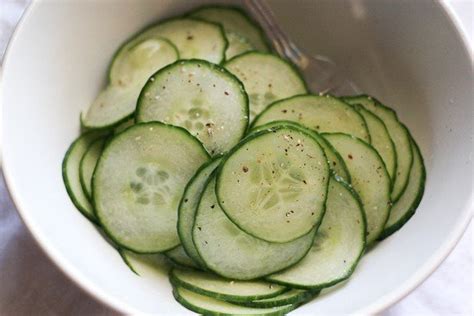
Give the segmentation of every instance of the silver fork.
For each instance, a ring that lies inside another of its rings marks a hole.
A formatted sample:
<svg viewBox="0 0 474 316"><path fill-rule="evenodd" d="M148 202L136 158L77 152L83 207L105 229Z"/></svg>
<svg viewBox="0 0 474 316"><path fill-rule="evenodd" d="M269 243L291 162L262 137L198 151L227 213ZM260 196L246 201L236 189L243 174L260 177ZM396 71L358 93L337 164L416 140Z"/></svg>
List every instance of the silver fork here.
<svg viewBox="0 0 474 316"><path fill-rule="evenodd" d="M268 5L264 0L243 0L247 8L262 26L270 40L275 50L280 56L293 62L300 70L311 92L316 93L330 93L336 95L342 95L357 94L361 92L357 87L341 70L335 63L325 56L307 54L292 41L276 22L274 14Z"/></svg>

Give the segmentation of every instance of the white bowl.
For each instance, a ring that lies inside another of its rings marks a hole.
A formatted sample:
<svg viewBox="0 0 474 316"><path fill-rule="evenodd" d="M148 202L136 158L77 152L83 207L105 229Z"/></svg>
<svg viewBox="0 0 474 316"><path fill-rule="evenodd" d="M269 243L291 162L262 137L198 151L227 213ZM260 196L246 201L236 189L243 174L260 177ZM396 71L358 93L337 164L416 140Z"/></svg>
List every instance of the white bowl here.
<svg viewBox="0 0 474 316"><path fill-rule="evenodd" d="M362 89L394 107L411 130L425 157L427 172L426 192L416 215L397 233L379 245L365 256L349 282L297 310L295 314L326 314L373 313L388 307L415 288L439 265L456 243L470 220L473 201L472 178L473 93L472 86L472 59L452 18L442 3L423 1L317 1L299 0L295 1L273 1L272 5L285 29L303 46L313 52L329 56L345 67ZM4 65L2 102L3 106L3 158L5 178L16 205L24 221L38 242L63 271L92 295L115 309L127 313L177 314L187 311L173 300L168 279L163 274L161 282L149 282L131 273L118 255L74 207L66 194L61 177L61 161L66 150L79 131L79 112L88 106L104 82L106 68L113 53L122 41L144 26L158 19L182 12L200 3L187 1L157 0L123 1L37 1L31 5L18 27L8 48Z"/></svg>

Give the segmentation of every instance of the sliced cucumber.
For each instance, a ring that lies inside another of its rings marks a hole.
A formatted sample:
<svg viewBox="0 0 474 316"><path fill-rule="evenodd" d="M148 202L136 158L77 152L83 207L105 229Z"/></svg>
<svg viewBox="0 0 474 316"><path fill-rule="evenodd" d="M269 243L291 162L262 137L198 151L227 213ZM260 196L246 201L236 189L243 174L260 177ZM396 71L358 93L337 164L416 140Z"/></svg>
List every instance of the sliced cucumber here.
<svg viewBox="0 0 474 316"><path fill-rule="evenodd" d="M223 300L237 302L247 302L259 299L272 298L286 291L286 287L263 281L236 281L223 278L215 274L211 273L186 269L175 269L170 272L170 280L175 286L179 286L201 294Z"/></svg>
<svg viewBox="0 0 474 316"><path fill-rule="evenodd" d="M378 238L382 231L388 218L391 205L390 196L390 178L381 157L373 147L361 140L347 134L336 133L332 134L322 134L334 147L342 156L351 175L352 182L351 184L360 197L366 214L367 222L367 245L371 244Z"/></svg>
<svg viewBox="0 0 474 316"><path fill-rule="evenodd" d="M116 134L117 134L123 131L129 127L135 124L135 119L133 118L130 119L120 124L114 129L113 133Z"/></svg>
<svg viewBox="0 0 474 316"><path fill-rule="evenodd" d="M256 300L249 302L234 302L237 304L250 307L265 308L280 306L291 304L297 306L312 299L314 297L319 294L319 291L310 291L298 289L292 289L290 290L271 298Z"/></svg>
<svg viewBox="0 0 474 316"><path fill-rule="evenodd" d="M274 128L255 133L233 149L222 163L217 178L216 191L219 203L226 214L236 225L249 234L266 241L282 243L292 241L309 233L313 228L318 226L323 216L330 171L324 152L318 143L312 136L301 129L289 125Z"/></svg>
<svg viewBox="0 0 474 316"><path fill-rule="evenodd" d="M138 43L149 39L164 38L173 43L176 47L179 53L180 59L193 59L193 58L205 60L217 64L223 61L228 43L223 29L221 25L207 21L190 18L172 18L151 26L140 32L134 36L120 47L115 56L109 71L110 80L112 83L116 73L114 68L117 58L119 58Z"/></svg>
<svg viewBox="0 0 474 316"><path fill-rule="evenodd" d="M392 187L391 198L393 202L397 201L404 191L407 185L409 175L413 160L413 155L409 133L405 126L399 121L395 112L370 96L362 95L361 96L345 97L344 100L351 104L360 104L380 118L385 124L395 147L397 160L396 165L396 171Z"/></svg>
<svg viewBox="0 0 474 316"><path fill-rule="evenodd" d="M199 268L199 267L187 254L182 246L182 245L179 246L166 252L165 253L165 254L170 260L179 265L192 268Z"/></svg>
<svg viewBox="0 0 474 316"><path fill-rule="evenodd" d="M122 257L127 264L134 273L152 282L162 282L167 276L170 267L167 263L166 257L161 254L138 254L122 249L120 251Z"/></svg>
<svg viewBox="0 0 474 316"><path fill-rule="evenodd" d="M248 98L240 81L226 70L216 65L200 60L189 60L187 61L179 61L161 70L151 77L143 89L138 101L136 117L136 122L160 121L185 128L202 142L209 153L213 155L228 151L242 138L248 126Z"/></svg>
<svg viewBox="0 0 474 316"><path fill-rule="evenodd" d="M203 165L189 181L186 187L178 209L178 223L177 227L179 236L184 249L189 256L202 267L205 267L205 264L198 254L193 241L193 226L198 205L209 178L212 173L217 167L221 160L221 158L217 158Z"/></svg>
<svg viewBox="0 0 474 316"><path fill-rule="evenodd" d="M370 142L370 135L365 120L353 107L334 97L327 95L322 96L318 95L299 95L275 102L267 107L252 123L252 127L262 125L275 120L287 120L296 122L310 129L320 132L339 132L346 133Z"/></svg>
<svg viewBox="0 0 474 316"><path fill-rule="evenodd" d="M266 279L279 283L295 287L317 289L328 287L340 282L350 277L363 253L365 245L366 221L362 205L357 195L348 185L334 179L330 180L327 204L327 210L320 228L317 233L313 246L306 257L297 264L281 272L271 275Z"/></svg>
<svg viewBox="0 0 474 316"><path fill-rule="evenodd" d="M82 187L80 177L80 164L82 158L91 144L96 140L104 135L104 133L92 131L93 132L88 132L82 135L73 142L66 153L62 163L62 176L68 194L71 200L78 210L91 221L96 222L97 220L94 214L94 209Z"/></svg>
<svg viewBox="0 0 474 316"><path fill-rule="evenodd" d="M91 186L93 173L98 160L102 152L106 139L104 138L99 138L92 143L87 150L81 160L80 165L80 179L83 190L90 201L92 197L92 191Z"/></svg>
<svg viewBox="0 0 474 316"><path fill-rule="evenodd" d="M251 236L241 230L227 217L218 204L214 189L216 179L212 178L203 193L196 215L193 231L193 239L197 250L208 268L220 275L231 279L244 280L251 280L278 271L298 262L307 252L311 246L316 229L314 229L307 235L288 243L270 243Z"/></svg>
<svg viewBox="0 0 474 316"><path fill-rule="evenodd" d="M264 52L269 51L268 43L260 26L251 19L249 17L243 10L238 7L228 6L211 5L199 8L191 13L190 16L217 23L222 24L230 44L228 50L232 47L232 42L229 38L230 38L229 34L237 34L242 37L247 39L250 44L257 50Z"/></svg>
<svg viewBox="0 0 474 316"><path fill-rule="evenodd" d="M388 172L392 180L394 179L396 170L396 155L395 146L385 125L383 121L377 116L370 111L366 109L362 106L358 104L354 106L357 110L364 118L367 124L368 130L371 137L371 145L377 150L384 162L386 166Z"/></svg>
<svg viewBox="0 0 474 316"><path fill-rule="evenodd" d="M305 83L295 68L286 61L274 55L265 53L253 52L248 52L235 57L225 63L225 67L242 81L249 96L250 104L250 120L252 121L254 117L264 110L266 106L275 101L296 95L306 93L307 89Z"/></svg>
<svg viewBox="0 0 474 316"><path fill-rule="evenodd" d="M143 86L152 74L163 67L177 60L179 56L175 46L165 39L154 38L139 42L128 50L117 57L112 67L111 80L106 88L102 91L82 118L82 123L84 127L91 129L106 128L115 126L129 119L135 111L137 99Z"/></svg>
<svg viewBox="0 0 474 316"><path fill-rule="evenodd" d="M228 40L229 44L229 45L226 51L226 60L229 60L234 57L249 51L255 50L255 47L251 44L249 40L235 33L231 32L226 32L226 36Z"/></svg>
<svg viewBox="0 0 474 316"><path fill-rule="evenodd" d="M329 165L333 172L334 173L345 181L345 182L350 183L350 175L348 171L344 161L340 155L329 142L328 142L318 133L312 130L310 130L297 123L293 121L273 121L266 124L257 126L252 129L251 132L259 132L257 131L272 129L273 127L285 125L290 125L294 126L298 128L303 128L306 132L311 134L317 141L324 151L328 160Z"/></svg>
<svg viewBox="0 0 474 316"><path fill-rule="evenodd" d="M174 248L180 243L176 229L178 204L181 198L184 187L199 166L208 160L208 156L201 144L184 129L155 122L134 125L113 138L105 148L98 162L93 178L93 197L97 216L107 234L120 246L141 253L148 253L164 251Z"/></svg>
<svg viewBox="0 0 474 316"><path fill-rule="evenodd" d="M411 141L414 155L413 165L410 172L409 182L405 191L397 202L393 205L387 222L384 230L381 236L382 239L388 237L402 227L414 214L423 196L426 176L426 173L422 156L419 148L412 137Z"/></svg>
<svg viewBox="0 0 474 316"><path fill-rule="evenodd" d="M264 315L268 316L273 315L284 315L293 309L293 305L289 305L267 308L254 308L237 305L207 296L199 294L181 287L174 287L173 293L177 301L190 310L205 315L217 315L221 316L232 315Z"/></svg>

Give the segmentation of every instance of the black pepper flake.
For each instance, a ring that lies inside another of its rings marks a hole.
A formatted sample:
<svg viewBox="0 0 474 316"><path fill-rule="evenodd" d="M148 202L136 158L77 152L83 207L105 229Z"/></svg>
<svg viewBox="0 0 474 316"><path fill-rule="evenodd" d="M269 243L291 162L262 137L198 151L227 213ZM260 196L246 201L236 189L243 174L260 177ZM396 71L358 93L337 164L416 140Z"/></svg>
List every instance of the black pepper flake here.
<svg viewBox="0 0 474 316"><path fill-rule="evenodd" d="M334 160L333 162L333 166L336 166L336 162Z"/></svg>
<svg viewBox="0 0 474 316"><path fill-rule="evenodd" d="M307 184L307 181L305 180L302 181L304 182L302 183Z"/></svg>
<svg viewBox="0 0 474 316"><path fill-rule="evenodd" d="M353 156L350 154L348 154L348 158L351 159L353 159Z"/></svg>
<svg viewBox="0 0 474 316"><path fill-rule="evenodd" d="M316 213L312 212L311 215L314 215Z"/></svg>
<svg viewBox="0 0 474 316"><path fill-rule="evenodd" d="M184 202L187 203L188 201L187 197L185 200L184 198Z"/></svg>
<svg viewBox="0 0 474 316"><path fill-rule="evenodd" d="M163 90L167 88L165 87L164 85L162 88Z"/></svg>
<svg viewBox="0 0 474 316"><path fill-rule="evenodd" d="M287 113L287 110L285 109L281 111L283 112L281 113Z"/></svg>
<svg viewBox="0 0 474 316"><path fill-rule="evenodd" d="M201 232L202 228L198 226L198 228L197 226L198 230L200 230Z"/></svg>
<svg viewBox="0 0 474 316"><path fill-rule="evenodd" d="M207 240L206 242L205 240L205 244L208 244Z"/></svg>
<svg viewBox="0 0 474 316"><path fill-rule="evenodd" d="M245 166L244 165L242 169L244 173L247 173L249 169L247 169L249 168Z"/></svg>
<svg viewBox="0 0 474 316"><path fill-rule="evenodd" d="M224 93L225 95L229 95L229 94L226 90Z"/></svg>
<svg viewBox="0 0 474 316"><path fill-rule="evenodd" d="M192 40L194 37L192 35L188 35L187 38L187 40Z"/></svg>
<svg viewBox="0 0 474 316"><path fill-rule="evenodd" d="M213 205L210 206L212 210L213 209L215 208L215 207L214 203Z"/></svg>

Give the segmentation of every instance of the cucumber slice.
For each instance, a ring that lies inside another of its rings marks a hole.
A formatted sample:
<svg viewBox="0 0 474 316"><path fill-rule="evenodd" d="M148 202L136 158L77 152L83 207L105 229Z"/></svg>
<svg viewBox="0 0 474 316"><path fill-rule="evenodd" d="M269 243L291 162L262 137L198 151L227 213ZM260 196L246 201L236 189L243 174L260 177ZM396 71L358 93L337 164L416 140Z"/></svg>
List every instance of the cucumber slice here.
<svg viewBox="0 0 474 316"><path fill-rule="evenodd" d="M308 92L305 83L294 67L286 61L274 55L265 53L253 52L248 52L235 57L225 63L225 67L242 81L250 100L250 120L252 121L255 116L261 112L271 103L277 100Z"/></svg>
<svg viewBox="0 0 474 316"><path fill-rule="evenodd" d="M262 125L275 120L287 120L296 122L310 129L320 132L339 132L346 133L370 142L370 135L365 120L354 108L342 101L334 97L327 95L299 95L275 102L267 107L252 123L252 127Z"/></svg>
<svg viewBox="0 0 474 316"><path fill-rule="evenodd" d="M192 311L205 315L217 315L221 316L230 315L245 315L249 316L254 315L264 315L268 316L272 315L283 315L294 309L293 305L289 305L267 308L256 308L241 306L196 293L180 287L175 287L173 291L176 300L185 307Z"/></svg>
<svg viewBox="0 0 474 316"><path fill-rule="evenodd" d="M185 128L202 142L207 150L213 155L228 151L242 138L248 126L248 98L240 81L226 70L216 65L200 60L189 60L187 61L179 61L164 68L151 77L143 89L138 101L136 117L136 122L160 121Z"/></svg>
<svg viewBox="0 0 474 316"><path fill-rule="evenodd" d="M108 236L121 247L140 253L149 253L169 250L180 244L179 238L176 230L178 204L181 198L184 187L199 166L208 160L208 156L201 144L184 129L155 122L134 125L113 138L105 148L99 160L94 173L92 185L96 214Z"/></svg>
<svg viewBox="0 0 474 316"><path fill-rule="evenodd" d="M280 126L289 125L304 129L308 133L315 138L324 151L325 154L328 160L329 165L334 174L343 179L345 182L350 183L350 175L348 171L344 161L340 155L329 142L328 142L318 133L312 130L310 130L297 123L293 121L273 121L266 124L255 127L251 130L252 133L264 130L272 129L273 127Z"/></svg>
<svg viewBox="0 0 474 316"><path fill-rule="evenodd" d="M270 51L267 40L260 26L251 19L243 10L238 7L228 6L211 5L199 8L189 14L193 17L221 24L224 29L228 39L230 38L229 34L236 34L247 39L250 44L257 50L264 52ZM232 47L232 41L229 39L229 47Z"/></svg>
<svg viewBox="0 0 474 316"><path fill-rule="evenodd" d="M101 138L94 141L89 147L82 158L80 164L80 179L83 190L90 201L92 197L92 191L91 186L93 173L95 169L98 160L102 152L106 140L105 138Z"/></svg>
<svg viewBox="0 0 474 316"><path fill-rule="evenodd" d="M409 182L405 191L397 202L393 205L387 222L384 230L380 238L382 239L388 237L402 227L414 214L423 196L426 177L426 173L422 156L419 148L412 137L411 142L414 155L413 165L410 172Z"/></svg>
<svg viewBox="0 0 474 316"><path fill-rule="evenodd" d="M117 57L119 58L138 43L150 39L163 38L168 40L175 45L179 53L180 59L200 59L219 64L224 60L226 48L228 44L222 26L218 24L202 20L190 18L172 18L151 26L140 32L134 36L120 47L115 56L110 67L109 78L112 83L116 73L114 69Z"/></svg>
<svg viewBox="0 0 474 316"><path fill-rule="evenodd" d="M217 167L221 160L221 158L217 158L203 165L190 180L186 187L178 209L178 223L177 227L179 236L184 249L189 256L202 267L205 267L205 263L200 257L194 244L192 234L195 217L198 205L209 178L212 173Z"/></svg>
<svg viewBox="0 0 474 316"><path fill-rule="evenodd" d="M156 38L146 40L138 43L125 52L121 54L116 58L111 70L111 80L108 86L102 91L82 118L82 123L84 127L91 129L106 128L115 126L129 119L135 111L137 99L143 86L151 75L159 69L177 60L179 56L175 46L166 40Z"/></svg>
<svg viewBox="0 0 474 316"><path fill-rule="evenodd" d="M121 248L120 252L124 260L131 270L136 274L154 283L158 282L162 282L167 276L169 272L170 268L167 262L166 257L161 254L137 254L127 250Z"/></svg>
<svg viewBox="0 0 474 316"><path fill-rule="evenodd" d="M286 291L286 287L263 281L236 281L225 279L212 273L198 271L179 269L174 268L170 273L170 279L173 284L190 290L194 292L216 298L217 299L236 302L245 302L274 297Z"/></svg>
<svg viewBox="0 0 474 316"><path fill-rule="evenodd" d="M364 95L359 96L345 97L343 100L351 104L360 104L380 118L385 124L395 147L397 160L396 165L396 172L392 187L391 198L394 203L400 198L407 185L409 175L413 160L413 154L411 145L409 132L406 128L398 119L395 111L385 106L374 98Z"/></svg>
<svg viewBox="0 0 474 316"><path fill-rule="evenodd" d="M313 228L318 226L324 213L324 206L326 198L330 171L324 152L318 143L312 136L301 129L288 125L258 132L247 138L232 150L222 163L217 178L216 191L219 203L226 214L236 225L249 234L257 238L271 242L282 243L292 241L309 233Z"/></svg>
<svg viewBox="0 0 474 316"><path fill-rule="evenodd" d="M229 45L226 51L226 60L229 60L234 57L249 51L255 50L255 48L250 42L248 39L237 34L232 32L226 32L226 36L229 43Z"/></svg>
<svg viewBox="0 0 474 316"><path fill-rule="evenodd" d="M199 268L199 267L186 253L182 245L179 246L166 252L165 253L165 254L170 260L179 265L192 268Z"/></svg>
<svg viewBox="0 0 474 316"><path fill-rule="evenodd" d="M352 180L351 184L360 197L366 214L367 222L367 245L371 244L378 238L382 231L388 218L391 205L390 196L390 178L381 157L373 147L365 142L350 135L338 133L332 134L322 134L336 149L341 154L351 175Z"/></svg>
<svg viewBox="0 0 474 316"><path fill-rule="evenodd" d="M271 298L256 300L249 302L233 302L240 305L251 307L266 308L280 306L291 304L295 306L299 305L310 300L314 297L319 294L319 291L310 291L298 289L292 289L290 290Z"/></svg>
<svg viewBox="0 0 474 316"><path fill-rule="evenodd" d="M211 179L203 193L196 215L193 231L193 238L197 251L209 269L220 275L231 279L242 280L251 280L281 270L294 264L304 257L312 244L316 228L306 235L288 243L270 243L251 236L239 229L236 225L232 223L219 206L214 189L215 185L215 177Z"/></svg>
<svg viewBox="0 0 474 316"><path fill-rule="evenodd" d="M385 125L383 121L377 116L362 106L358 104L354 106L357 110L364 118L367 124L368 130L371 137L371 144L377 151L379 153L385 164L388 172L393 182L395 176L396 168L396 162L397 160L396 155L395 146Z"/></svg>
<svg viewBox="0 0 474 316"><path fill-rule="evenodd" d="M364 213L359 197L348 185L334 179L330 180L327 204L327 210L320 228L317 233L313 246L306 257L297 264L281 272L271 275L266 279L279 283L295 287L316 289L320 289L334 285L350 277L365 249L365 241L366 225Z"/></svg>
<svg viewBox="0 0 474 316"><path fill-rule="evenodd" d="M62 175L66 190L71 200L77 209L92 222L97 222L96 216L94 214L94 209L82 187L80 177L80 164L82 158L91 144L100 137L104 136L103 132L90 131L82 135L72 143L66 153L62 163Z"/></svg>

